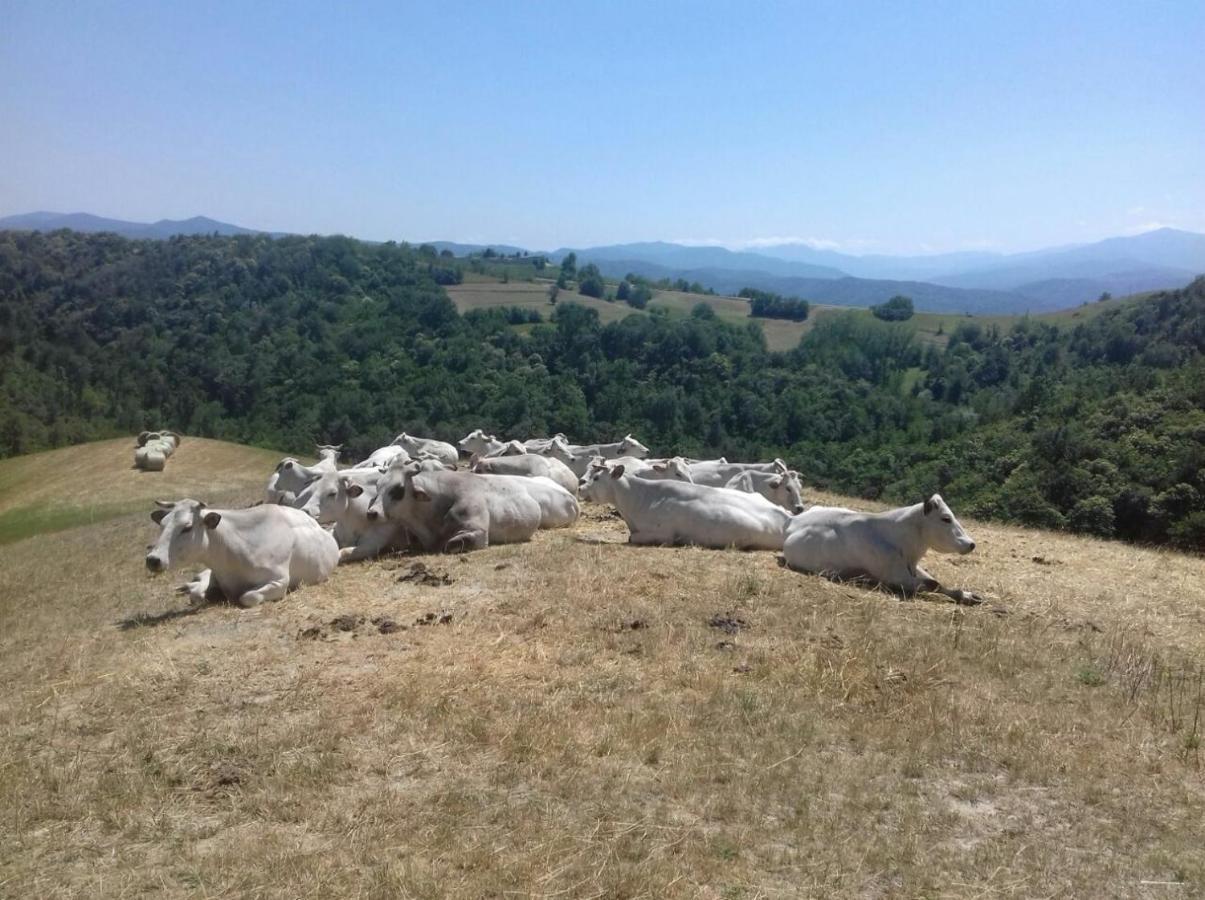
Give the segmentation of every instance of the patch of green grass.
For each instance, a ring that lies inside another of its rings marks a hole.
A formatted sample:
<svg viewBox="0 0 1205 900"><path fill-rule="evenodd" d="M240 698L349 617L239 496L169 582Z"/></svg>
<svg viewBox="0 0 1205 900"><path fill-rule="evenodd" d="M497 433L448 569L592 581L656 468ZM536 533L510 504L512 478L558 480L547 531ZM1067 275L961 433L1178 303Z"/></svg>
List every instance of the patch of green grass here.
<svg viewBox="0 0 1205 900"><path fill-rule="evenodd" d="M85 507L59 506L34 506L15 508L0 513L0 545L12 543L37 535L50 533L109 520L132 512L146 504L138 503L111 504Z"/></svg>

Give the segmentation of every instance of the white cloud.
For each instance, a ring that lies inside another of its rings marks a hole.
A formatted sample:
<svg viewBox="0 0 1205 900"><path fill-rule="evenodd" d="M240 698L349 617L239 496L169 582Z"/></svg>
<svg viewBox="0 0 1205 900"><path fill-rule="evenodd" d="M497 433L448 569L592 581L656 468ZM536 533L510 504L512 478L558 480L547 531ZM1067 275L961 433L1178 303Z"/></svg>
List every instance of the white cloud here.
<svg viewBox="0 0 1205 900"><path fill-rule="evenodd" d="M1156 220L1152 220L1127 228L1124 233L1131 235L1136 235L1164 228L1173 228L1177 227L1175 224Z"/></svg>
<svg viewBox="0 0 1205 900"><path fill-rule="evenodd" d="M754 250L767 247L787 245L805 246L818 250L826 250L852 253L869 251L881 246L879 241L858 238L842 240L794 235L780 235L745 239L691 238L682 238L672 239L673 243L695 246L719 246L734 250Z"/></svg>

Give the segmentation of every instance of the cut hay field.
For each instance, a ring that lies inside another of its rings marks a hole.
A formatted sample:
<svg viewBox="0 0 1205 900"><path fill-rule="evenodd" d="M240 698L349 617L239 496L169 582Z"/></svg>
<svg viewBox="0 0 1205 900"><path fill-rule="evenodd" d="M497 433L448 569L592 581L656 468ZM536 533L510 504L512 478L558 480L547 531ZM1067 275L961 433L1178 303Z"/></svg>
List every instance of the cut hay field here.
<svg viewBox="0 0 1205 900"><path fill-rule="evenodd" d="M1090 540L968 522L980 548L968 557L931 559L936 576L990 594L986 608L909 601L780 569L775 554L627 547L622 521L593 505L574 528L460 557L398 556L339 569L331 581L250 611L223 604L189 610L170 589L184 575L149 577L141 559L155 526L140 512L0 546L0 895L15 897L1069 897L1192 897L1205 891L1205 781L1201 773L1199 663L1205 650L1205 560ZM227 468L247 472L246 502L256 498L274 457L213 441ZM43 468L38 502L72 503L80 482L68 466ZM97 495L121 497L129 453L112 454L113 469L90 469ZM236 489L230 472L214 467L213 484Z"/></svg>

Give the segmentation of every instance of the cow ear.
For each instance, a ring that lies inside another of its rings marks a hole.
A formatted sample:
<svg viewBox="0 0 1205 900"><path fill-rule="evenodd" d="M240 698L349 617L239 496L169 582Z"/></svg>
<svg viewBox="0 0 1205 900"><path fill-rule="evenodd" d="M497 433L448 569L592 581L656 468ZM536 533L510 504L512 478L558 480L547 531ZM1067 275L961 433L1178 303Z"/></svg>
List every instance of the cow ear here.
<svg viewBox="0 0 1205 900"><path fill-rule="evenodd" d="M924 501L923 506L923 514L927 515L931 512L934 507L934 504L932 498L929 498Z"/></svg>
<svg viewBox="0 0 1205 900"><path fill-rule="evenodd" d="M157 524L160 524L167 515L168 511L164 509L157 509L151 513L151 520Z"/></svg>
<svg viewBox="0 0 1205 900"><path fill-rule="evenodd" d="M664 464L655 464L651 467L656 471L659 472L665 472L668 467Z"/></svg>
<svg viewBox="0 0 1205 900"><path fill-rule="evenodd" d="M423 502L430 502L431 498L430 494L421 488L412 485L410 492L416 501Z"/></svg>
<svg viewBox="0 0 1205 900"><path fill-rule="evenodd" d="M209 512L203 517L203 522L207 528L212 529L216 528L220 522L222 517L218 512Z"/></svg>
<svg viewBox="0 0 1205 900"><path fill-rule="evenodd" d="M285 469L292 469L294 465L293 460L287 460L281 463L281 467Z"/></svg>
<svg viewBox="0 0 1205 900"><path fill-rule="evenodd" d="M611 476L613 479L617 479L623 476L625 469L625 465L619 464L621 465L614 466L611 470Z"/></svg>
<svg viewBox="0 0 1205 900"><path fill-rule="evenodd" d="M777 476L770 480L769 484L772 488L776 489L782 486L783 482L783 476Z"/></svg>
<svg viewBox="0 0 1205 900"><path fill-rule="evenodd" d="M363 494L364 488L360 485L355 483L347 484L346 490L348 495L353 498L358 497Z"/></svg>

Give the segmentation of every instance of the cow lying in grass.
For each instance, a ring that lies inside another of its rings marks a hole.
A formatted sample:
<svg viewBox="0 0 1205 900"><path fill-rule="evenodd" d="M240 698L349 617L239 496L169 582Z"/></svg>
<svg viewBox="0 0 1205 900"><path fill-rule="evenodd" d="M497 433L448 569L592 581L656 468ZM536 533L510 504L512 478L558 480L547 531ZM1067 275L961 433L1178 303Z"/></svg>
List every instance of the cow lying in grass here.
<svg viewBox="0 0 1205 900"><path fill-rule="evenodd" d="M525 542L541 527L542 511L539 503L519 482L527 479L485 475L408 465L390 469L379 484L378 492L369 509L369 517L382 516L401 525L414 540L428 552L461 552L485 548L491 544ZM548 481L548 486L556 488L554 482Z"/></svg>
<svg viewBox="0 0 1205 900"><path fill-rule="evenodd" d="M146 556L146 567L155 574L175 567L198 564L207 568L184 589L195 603L223 597L246 607L254 607L266 600L277 600L300 585L321 583L328 579L339 561L339 550L334 538L311 517L292 507L264 505L234 510L211 509L197 500L186 499L173 502L159 501L151 517L160 527L160 534Z"/></svg>
<svg viewBox="0 0 1205 900"><path fill-rule="evenodd" d="M868 579L910 597L921 590L939 592L962 604L979 604L984 598L972 592L944 587L918 564L929 549L947 553L968 554L977 546L940 496L935 494L922 503L878 513L869 513L834 507L812 507L790 519L783 548L786 564L794 570L843 579Z"/></svg>
<svg viewBox="0 0 1205 900"><path fill-rule="evenodd" d="M585 495L615 505L630 530L629 542L636 544L692 545L715 548L764 549L781 549L789 516L785 510L758 494L676 480L649 479L627 473L625 465L594 465L586 475Z"/></svg>

